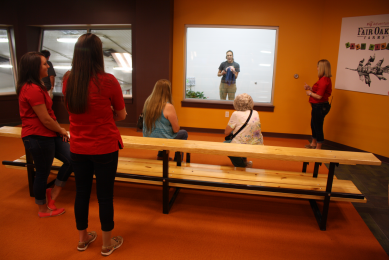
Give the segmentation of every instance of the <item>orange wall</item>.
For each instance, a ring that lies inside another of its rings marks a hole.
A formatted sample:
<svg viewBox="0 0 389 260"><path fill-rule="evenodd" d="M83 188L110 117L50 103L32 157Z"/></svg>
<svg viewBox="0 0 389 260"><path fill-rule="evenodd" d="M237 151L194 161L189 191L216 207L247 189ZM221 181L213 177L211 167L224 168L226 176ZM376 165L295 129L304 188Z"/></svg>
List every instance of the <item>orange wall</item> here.
<svg viewBox="0 0 389 260"><path fill-rule="evenodd" d="M185 48L185 24L236 25L279 26L275 84L274 91L274 112L259 112L263 131L268 132L303 134L310 134L310 105L303 89L304 81L310 85L317 81L317 75L316 64L319 59L326 58L333 64L333 74L335 74L340 33L341 17L354 16L339 10L354 6L353 10L366 11L364 2L354 5L355 1L342 4L342 8L335 7L339 2L331 1L323 2L305 0L293 1L282 0L274 1L245 0L237 1L228 0L224 1L200 0L195 1L175 0L174 7L173 54L173 100L180 122L180 126L203 128L224 129L228 121L224 115L225 109L210 109L181 107L184 91L183 85L185 72L184 56ZM343 108L339 107L344 99L349 103L356 93L345 90L343 95L336 91L336 102L325 123L325 138L330 140L373 152L389 157L389 147L386 152L383 145L371 146L366 146L354 139L355 135L349 133L365 130L354 130L355 124L348 124L349 120L340 120L342 124L336 121L337 115ZM372 103L389 101L388 97L374 95L362 94L372 99ZM362 15L379 14L383 7L375 2L369 8L375 10ZM376 128L382 124L386 124L387 134L389 121L382 123L370 117L365 120ZM341 131L343 135L352 137L337 139ZM296 72L301 76L297 80L292 77ZM389 110L386 109L386 119L388 119ZM387 138L382 131L381 139ZM383 112L378 118L385 118ZM381 2L388 5L386 0ZM215 67L215 78L217 70Z"/></svg>
<svg viewBox="0 0 389 260"><path fill-rule="evenodd" d="M326 139L389 157L389 96L376 95L357 92L333 89L334 99L332 109L325 123L325 129ZM377 1L372 4L365 4L368 2L359 0L350 2L327 0L324 10L325 14L331 14L323 17L323 23L322 38L320 50L320 58L327 58L334 62L332 66L332 71L336 73L339 45L342 17L365 16L389 13L389 1ZM385 60L383 65L389 65L389 60ZM389 84L389 74L386 74L388 79L387 83ZM335 82L336 76L335 74L332 81ZM333 6L339 6L335 10Z"/></svg>

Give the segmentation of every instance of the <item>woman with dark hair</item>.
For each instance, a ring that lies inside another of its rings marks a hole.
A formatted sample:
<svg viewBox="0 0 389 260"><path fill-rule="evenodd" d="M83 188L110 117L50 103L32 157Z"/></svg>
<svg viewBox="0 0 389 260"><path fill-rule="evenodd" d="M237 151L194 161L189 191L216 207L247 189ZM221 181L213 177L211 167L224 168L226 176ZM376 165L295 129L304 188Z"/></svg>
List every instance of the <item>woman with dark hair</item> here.
<svg viewBox="0 0 389 260"><path fill-rule="evenodd" d="M160 138L175 139L187 140L188 134L186 130L180 130L180 126L179 126L176 112L172 103L172 98L171 85L170 80L162 79L157 81L150 96L146 99L143 110L144 119L143 128L143 136L146 137ZM176 152L174 161L182 160L182 153ZM162 160L162 151L158 151L157 160Z"/></svg>
<svg viewBox="0 0 389 260"><path fill-rule="evenodd" d="M52 101L48 94L46 87L42 83L41 79L48 76L48 70L49 66L45 57L40 52L29 52L22 56L19 66L16 92L19 99L19 105L20 115L22 122L22 139L26 150L30 152L33 158L36 169L36 174L33 187L35 201L39 208L38 215L41 218L61 215L66 211L62 208L56 208L55 202L62 188L65 184L72 171L67 131L59 125L52 109ZM47 181L54 158L61 160L64 164L59 169L54 188L46 189L47 185Z"/></svg>
<svg viewBox="0 0 389 260"><path fill-rule="evenodd" d="M69 113L70 133L72 140L70 144L71 158L76 180L76 196L74 210L75 210L76 226L79 232L79 241L77 249L83 252L97 237L96 232L87 232L88 224L89 203L94 174L96 177L96 189L98 201L103 244L101 254L107 256L123 244L123 238L119 236L111 238L111 234L114 227L113 193L118 161L118 150L123 148L123 143L119 131L114 122L124 120L126 116L125 106L122 91L119 83L113 75L105 73L101 39L94 34L88 33L79 37L75 45L71 71L65 74L63 85L63 90L65 105Z"/></svg>
<svg viewBox="0 0 389 260"><path fill-rule="evenodd" d="M323 126L325 117L328 113L330 109L330 105L328 99L331 95L332 91L331 72L331 66L328 60L323 59L318 62L317 67L319 80L311 87L305 83L304 87L307 95L310 96L309 101L311 104L312 109L311 116L311 121L312 139L311 143L305 146L306 148L313 149L321 149L324 138Z"/></svg>

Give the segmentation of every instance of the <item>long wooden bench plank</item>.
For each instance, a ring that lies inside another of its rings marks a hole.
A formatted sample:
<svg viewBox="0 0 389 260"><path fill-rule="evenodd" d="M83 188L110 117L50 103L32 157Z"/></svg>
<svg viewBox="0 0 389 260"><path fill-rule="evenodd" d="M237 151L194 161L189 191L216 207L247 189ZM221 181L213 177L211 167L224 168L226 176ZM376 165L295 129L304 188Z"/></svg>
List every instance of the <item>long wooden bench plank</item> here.
<svg viewBox="0 0 389 260"><path fill-rule="evenodd" d="M153 138L149 138L123 135L122 138L125 147L137 149L160 150L169 150L193 153L198 153L227 156L235 156L267 159L306 162L312 162L333 163L357 165L357 164L370 165L380 165L382 162L370 153L323 150L272 146L247 145L239 144L230 144L215 142L197 141ZM15 127L2 127L0 130L0 136L16 137L20 137L21 128Z"/></svg>
<svg viewBox="0 0 389 260"><path fill-rule="evenodd" d="M299 173L285 172L287 177L282 177L282 172L269 170L251 169L245 169L251 172L244 172L240 170L233 172L234 167L229 167L229 173L225 173L215 172L215 168L207 169L202 166L200 167L186 167L184 166L178 167L173 164L171 166L171 172L170 177L173 178L187 180L193 180L215 182L249 185L295 189L316 190L325 190L326 183L325 179L317 179L310 176ZM121 157L118 166L118 172L157 177L162 177L162 172L159 161L146 159L134 159ZM171 183L170 186L197 189L232 192L250 194L290 197L294 198L317 199L322 199L323 196L306 195L298 194L292 194L277 192L242 190L214 187ZM332 192L356 194L361 194L360 192L351 181L343 180L334 180ZM150 184L161 185L163 182L133 179L117 177L116 180L121 181ZM359 202L363 203L367 200L332 197L332 200L339 201ZM53 166L59 166L63 164L55 158ZM25 159L22 158L14 161L25 163ZM241 175L244 174L246 178L238 178L234 175ZM26 169L23 167L11 166L6 167L13 168ZM260 172L260 176L256 175L255 171Z"/></svg>
<svg viewBox="0 0 389 260"><path fill-rule="evenodd" d="M205 168L199 164L188 164L180 167L173 165L170 165L170 177L182 175L180 178L187 179L199 177L209 177L215 179L212 181L220 180L220 182L233 183L241 183L246 182L247 185L263 185L276 187L288 185L288 188L302 189L317 190L325 190L326 182L326 178L313 178L310 175L296 172L290 172L271 170L237 168L224 166L222 170L216 169L210 164L211 168ZM158 177L162 177L162 170L158 161L155 160L124 158L119 159L118 172ZM343 190L341 192L360 194L359 190L354 190L355 186L351 181L345 180L336 180L333 185L335 193L341 186ZM59 160L55 159L53 163L54 166L61 166L62 164ZM25 163L24 155L22 158L16 161Z"/></svg>

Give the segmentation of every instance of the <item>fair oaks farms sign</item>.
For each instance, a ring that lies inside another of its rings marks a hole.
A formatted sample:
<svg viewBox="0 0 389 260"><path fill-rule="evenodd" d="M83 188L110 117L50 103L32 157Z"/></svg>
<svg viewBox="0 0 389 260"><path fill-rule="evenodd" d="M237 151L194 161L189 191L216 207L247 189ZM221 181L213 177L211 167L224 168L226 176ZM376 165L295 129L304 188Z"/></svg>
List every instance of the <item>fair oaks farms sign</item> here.
<svg viewBox="0 0 389 260"><path fill-rule="evenodd" d="M380 15L357 17L351 17L343 18L342 22L337 69L335 88L339 89L369 93L383 95L388 95L389 89L389 14Z"/></svg>

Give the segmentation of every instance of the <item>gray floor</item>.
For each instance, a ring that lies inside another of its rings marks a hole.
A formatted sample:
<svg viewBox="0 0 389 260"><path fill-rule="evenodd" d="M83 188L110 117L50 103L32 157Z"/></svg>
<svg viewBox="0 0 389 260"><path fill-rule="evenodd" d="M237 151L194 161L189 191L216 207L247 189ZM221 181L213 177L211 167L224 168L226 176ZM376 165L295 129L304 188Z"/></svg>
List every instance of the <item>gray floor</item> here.
<svg viewBox="0 0 389 260"><path fill-rule="evenodd" d="M352 203L364 221L376 238L388 255L389 257L389 201L388 197L389 193L388 191L389 187L389 165L384 163L380 166L362 166L340 165L335 170L335 174L338 179L348 180L352 180L357 187L365 196L367 200L367 203ZM332 147L323 145L322 149L336 150Z"/></svg>

